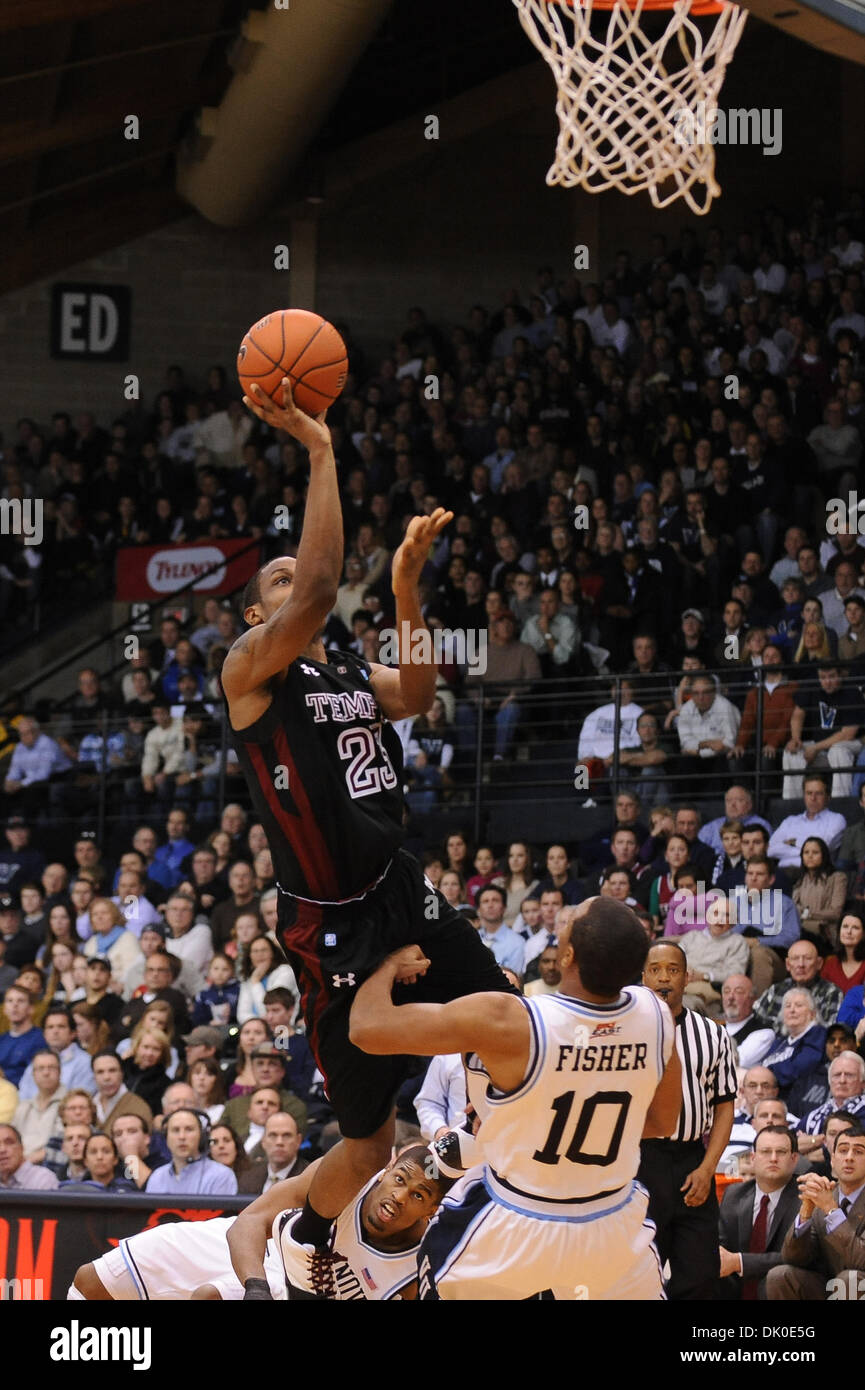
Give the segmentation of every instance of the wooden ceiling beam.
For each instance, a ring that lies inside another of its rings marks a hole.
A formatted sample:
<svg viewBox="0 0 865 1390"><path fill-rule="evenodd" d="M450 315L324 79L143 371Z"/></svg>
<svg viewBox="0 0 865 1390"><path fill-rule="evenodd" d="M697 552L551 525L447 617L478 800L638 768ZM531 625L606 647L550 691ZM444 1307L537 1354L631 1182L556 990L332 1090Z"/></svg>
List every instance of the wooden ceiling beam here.
<svg viewBox="0 0 865 1390"><path fill-rule="evenodd" d="M47 27L88 19L110 12L115 13L120 10L137 8L152 11L153 6L144 4L139 0L4 0L0 10L0 33L19 29Z"/></svg>
<svg viewBox="0 0 865 1390"><path fill-rule="evenodd" d="M40 126L33 121L22 121L13 126L0 127L0 165L9 164L55 151L88 144L115 132L122 139L122 116L116 107L85 112L73 111L62 113L62 118L52 125ZM133 107L143 126L150 119L180 118L186 110L198 106L188 88L182 91L151 88L150 92L136 101Z"/></svg>
<svg viewBox="0 0 865 1390"><path fill-rule="evenodd" d="M170 181L144 188L138 188L112 198L107 204L100 202L61 208L30 229L25 243L4 235L0 240L0 295L58 274L68 267L96 256L190 214L190 209L177 196Z"/></svg>

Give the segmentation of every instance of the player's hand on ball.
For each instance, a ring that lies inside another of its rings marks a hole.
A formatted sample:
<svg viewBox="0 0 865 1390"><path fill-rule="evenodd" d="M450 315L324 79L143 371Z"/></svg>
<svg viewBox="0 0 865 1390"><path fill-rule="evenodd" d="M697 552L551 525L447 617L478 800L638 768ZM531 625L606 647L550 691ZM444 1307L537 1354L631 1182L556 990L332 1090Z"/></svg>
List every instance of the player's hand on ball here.
<svg viewBox="0 0 865 1390"><path fill-rule="evenodd" d="M430 961L425 957L418 946L414 945L401 949L387 957L385 964L393 973L394 983L413 984L420 977L425 975L430 965Z"/></svg>
<svg viewBox="0 0 865 1390"><path fill-rule="evenodd" d="M401 590L412 589L416 586L432 545L443 530L453 520L454 514L440 507L434 510L430 516L417 516L412 518L402 542L394 556L392 568L392 587L395 595Z"/></svg>
<svg viewBox="0 0 865 1390"><path fill-rule="evenodd" d="M292 394L290 381L286 376L282 383L282 407L267 395L257 383L252 383L249 389L250 394L243 397L244 404L262 421L273 428L289 433L310 451L323 445L329 446L331 442L330 430L325 423L326 410L313 417L295 405Z"/></svg>

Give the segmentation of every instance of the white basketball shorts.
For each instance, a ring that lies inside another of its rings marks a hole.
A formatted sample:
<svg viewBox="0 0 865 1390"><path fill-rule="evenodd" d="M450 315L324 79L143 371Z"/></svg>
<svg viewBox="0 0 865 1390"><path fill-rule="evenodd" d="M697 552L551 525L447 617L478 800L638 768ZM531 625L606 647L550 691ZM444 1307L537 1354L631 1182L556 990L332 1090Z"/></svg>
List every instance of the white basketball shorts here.
<svg viewBox="0 0 865 1390"><path fill-rule="evenodd" d="M477 1168L458 1181L445 1198L424 1237L419 1256L420 1298L450 1300L525 1300L548 1290L559 1300L619 1301L658 1300L664 1297L653 1222L647 1219L648 1194L637 1182L616 1193L586 1204L570 1204L553 1215L547 1203L542 1213L530 1209L530 1199L510 1193L505 1197L502 1187Z"/></svg>
<svg viewBox="0 0 865 1390"><path fill-rule="evenodd" d="M117 1248L93 1262L95 1271L108 1293L117 1301L149 1300L154 1301L186 1300L202 1284L212 1284L224 1300L242 1300L244 1291L233 1270L226 1235L235 1218L222 1217L199 1221L170 1222L121 1240ZM269 1241L264 1267L274 1299L286 1299L284 1271Z"/></svg>

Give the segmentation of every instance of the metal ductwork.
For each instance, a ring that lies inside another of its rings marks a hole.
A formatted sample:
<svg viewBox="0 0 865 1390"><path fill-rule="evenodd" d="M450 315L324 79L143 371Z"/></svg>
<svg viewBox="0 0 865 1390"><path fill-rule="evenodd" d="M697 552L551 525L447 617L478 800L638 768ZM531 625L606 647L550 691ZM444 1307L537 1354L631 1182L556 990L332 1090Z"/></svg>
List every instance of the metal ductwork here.
<svg viewBox="0 0 865 1390"><path fill-rule="evenodd" d="M200 112L199 137L178 155L177 192L207 219L226 228L246 225L271 205L289 172L308 146L351 71L390 8L393 0L282 0L283 9L270 0L267 11L250 13L242 28L244 45L234 53L236 72L220 106Z"/></svg>

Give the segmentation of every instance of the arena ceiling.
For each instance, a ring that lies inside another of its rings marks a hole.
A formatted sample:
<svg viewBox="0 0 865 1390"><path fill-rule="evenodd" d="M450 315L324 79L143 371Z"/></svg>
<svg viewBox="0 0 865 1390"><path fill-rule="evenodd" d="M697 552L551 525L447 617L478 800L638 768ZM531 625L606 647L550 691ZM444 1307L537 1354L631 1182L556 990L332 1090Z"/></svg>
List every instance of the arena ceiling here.
<svg viewBox="0 0 865 1390"><path fill-rule="evenodd" d="M239 59L240 25L251 6L239 0L42 0L2 0L0 20L0 294L141 235L189 211L175 191L175 156L183 141L194 137L196 114L203 107L219 107ZM395 121L432 99L442 99L527 60L526 43L507 0L439 0L398 0L365 50L319 132L315 149L326 150ZM139 117L139 139L125 139L124 118L131 113ZM315 157L299 173L307 179Z"/></svg>
<svg viewBox="0 0 865 1390"><path fill-rule="evenodd" d="M0 294L128 241L189 212L177 189L177 155L208 144L199 112L217 110L249 57L240 29L251 10L265 11L265 0L253 7L241 0L50 0L2 0L0 20ZM534 58L509 0L397 0L377 0L384 18L347 67L347 75L320 118L305 156L280 173L282 193L301 198L314 189L316 160L346 144L503 74L525 67ZM760 16L843 56L865 62L865 36L844 31L844 44L826 14L843 6L859 11L862 0L811 0L808 6L776 0L748 0ZM126 138L130 114L138 118L138 139ZM327 0L288 0L304 10Z"/></svg>

